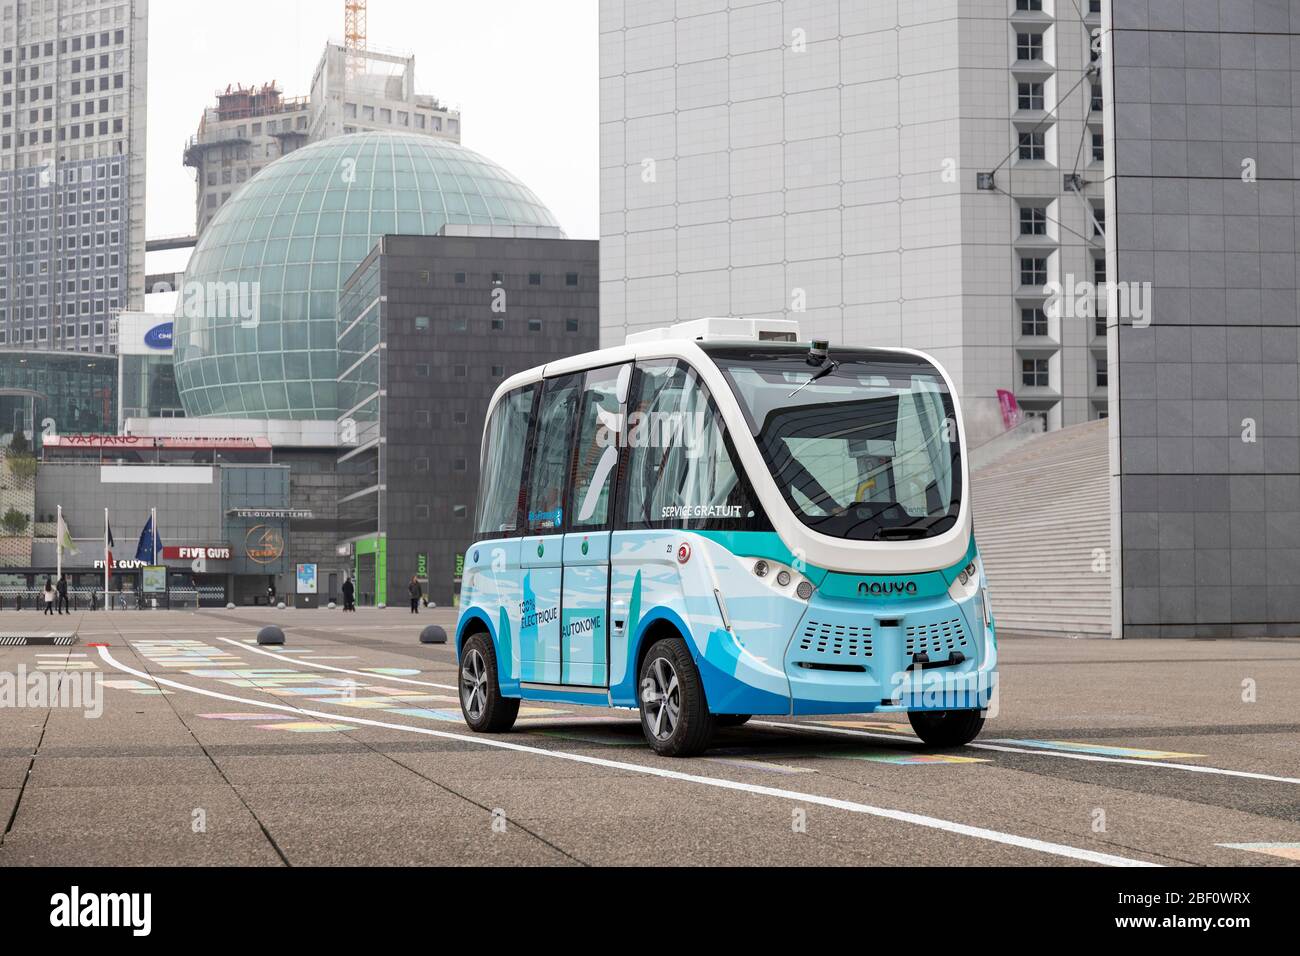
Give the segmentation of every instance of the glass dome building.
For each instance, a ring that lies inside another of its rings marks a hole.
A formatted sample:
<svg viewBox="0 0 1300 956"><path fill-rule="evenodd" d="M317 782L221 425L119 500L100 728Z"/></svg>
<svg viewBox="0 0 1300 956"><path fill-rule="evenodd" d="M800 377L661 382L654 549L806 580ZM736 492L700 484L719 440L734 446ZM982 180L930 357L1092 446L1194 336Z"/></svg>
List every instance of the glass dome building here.
<svg viewBox="0 0 1300 956"><path fill-rule="evenodd" d="M203 233L188 266L178 300L174 341L177 386L187 415L232 418L333 420L336 416L338 290L384 234L435 235L448 224L536 227L537 235L564 237L555 218L530 190L492 161L455 143L411 134L366 132L327 139L302 147L266 167L227 202Z"/></svg>

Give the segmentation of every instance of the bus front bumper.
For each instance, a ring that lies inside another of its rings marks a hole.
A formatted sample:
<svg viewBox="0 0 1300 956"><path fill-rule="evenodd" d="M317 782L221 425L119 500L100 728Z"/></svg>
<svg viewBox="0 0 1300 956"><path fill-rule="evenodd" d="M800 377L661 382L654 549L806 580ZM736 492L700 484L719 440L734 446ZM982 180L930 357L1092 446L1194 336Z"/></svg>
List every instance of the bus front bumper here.
<svg viewBox="0 0 1300 956"><path fill-rule="evenodd" d="M945 595L936 599L882 602L864 609L861 603L814 597L790 642L783 662L791 690L791 714L820 714L988 709L996 687L996 637L993 623L985 620L983 595L977 592L973 598L959 603Z"/></svg>

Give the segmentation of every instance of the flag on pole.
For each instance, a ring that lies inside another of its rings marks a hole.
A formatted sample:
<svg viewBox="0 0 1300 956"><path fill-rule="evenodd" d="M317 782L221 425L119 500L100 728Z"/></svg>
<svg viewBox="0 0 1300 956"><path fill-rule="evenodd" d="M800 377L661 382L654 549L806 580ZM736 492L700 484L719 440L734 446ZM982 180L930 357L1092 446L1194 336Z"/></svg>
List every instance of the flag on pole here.
<svg viewBox="0 0 1300 956"><path fill-rule="evenodd" d="M74 542L68 526L64 520L60 509L57 532L58 546L60 553L66 552L70 554L75 555L79 553Z"/></svg>
<svg viewBox="0 0 1300 956"><path fill-rule="evenodd" d="M111 529L111 523L109 523L106 515L105 563L106 571L111 571L113 564L112 550L115 546L114 538Z"/></svg>
<svg viewBox="0 0 1300 956"><path fill-rule="evenodd" d="M139 540L135 557L136 560L149 565L153 565L155 554L162 550L162 544L151 514L147 520Z"/></svg>

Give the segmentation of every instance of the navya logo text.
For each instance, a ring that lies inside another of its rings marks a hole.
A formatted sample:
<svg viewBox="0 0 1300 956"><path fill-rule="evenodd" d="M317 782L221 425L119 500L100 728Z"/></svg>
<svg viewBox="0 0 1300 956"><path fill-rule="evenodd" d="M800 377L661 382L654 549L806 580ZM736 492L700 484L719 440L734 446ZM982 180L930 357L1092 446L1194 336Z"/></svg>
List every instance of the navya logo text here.
<svg viewBox="0 0 1300 956"><path fill-rule="evenodd" d="M887 582L871 581L864 581L859 583L857 590L860 595L877 597L899 595L917 595L917 584L912 581L891 581Z"/></svg>
<svg viewBox="0 0 1300 956"><path fill-rule="evenodd" d="M166 322L152 328L144 335L144 344L149 348L162 351L170 350L173 346L173 337L174 323Z"/></svg>

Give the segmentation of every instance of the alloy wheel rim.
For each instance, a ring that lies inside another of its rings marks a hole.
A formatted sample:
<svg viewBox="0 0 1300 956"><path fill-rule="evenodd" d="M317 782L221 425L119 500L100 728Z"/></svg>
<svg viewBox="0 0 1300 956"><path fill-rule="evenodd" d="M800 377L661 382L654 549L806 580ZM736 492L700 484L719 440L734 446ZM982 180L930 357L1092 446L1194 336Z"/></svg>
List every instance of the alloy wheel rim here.
<svg viewBox="0 0 1300 956"><path fill-rule="evenodd" d="M486 693L487 671L485 662L480 652L476 649L471 649L464 659L461 670L461 696L462 704L468 716L475 721L481 717L486 707L487 699Z"/></svg>
<svg viewBox="0 0 1300 956"><path fill-rule="evenodd" d="M672 737L680 719L681 697L678 676L671 662L661 657L654 660L649 668L648 679L649 683L643 696L646 723L650 731L657 740L666 740Z"/></svg>

